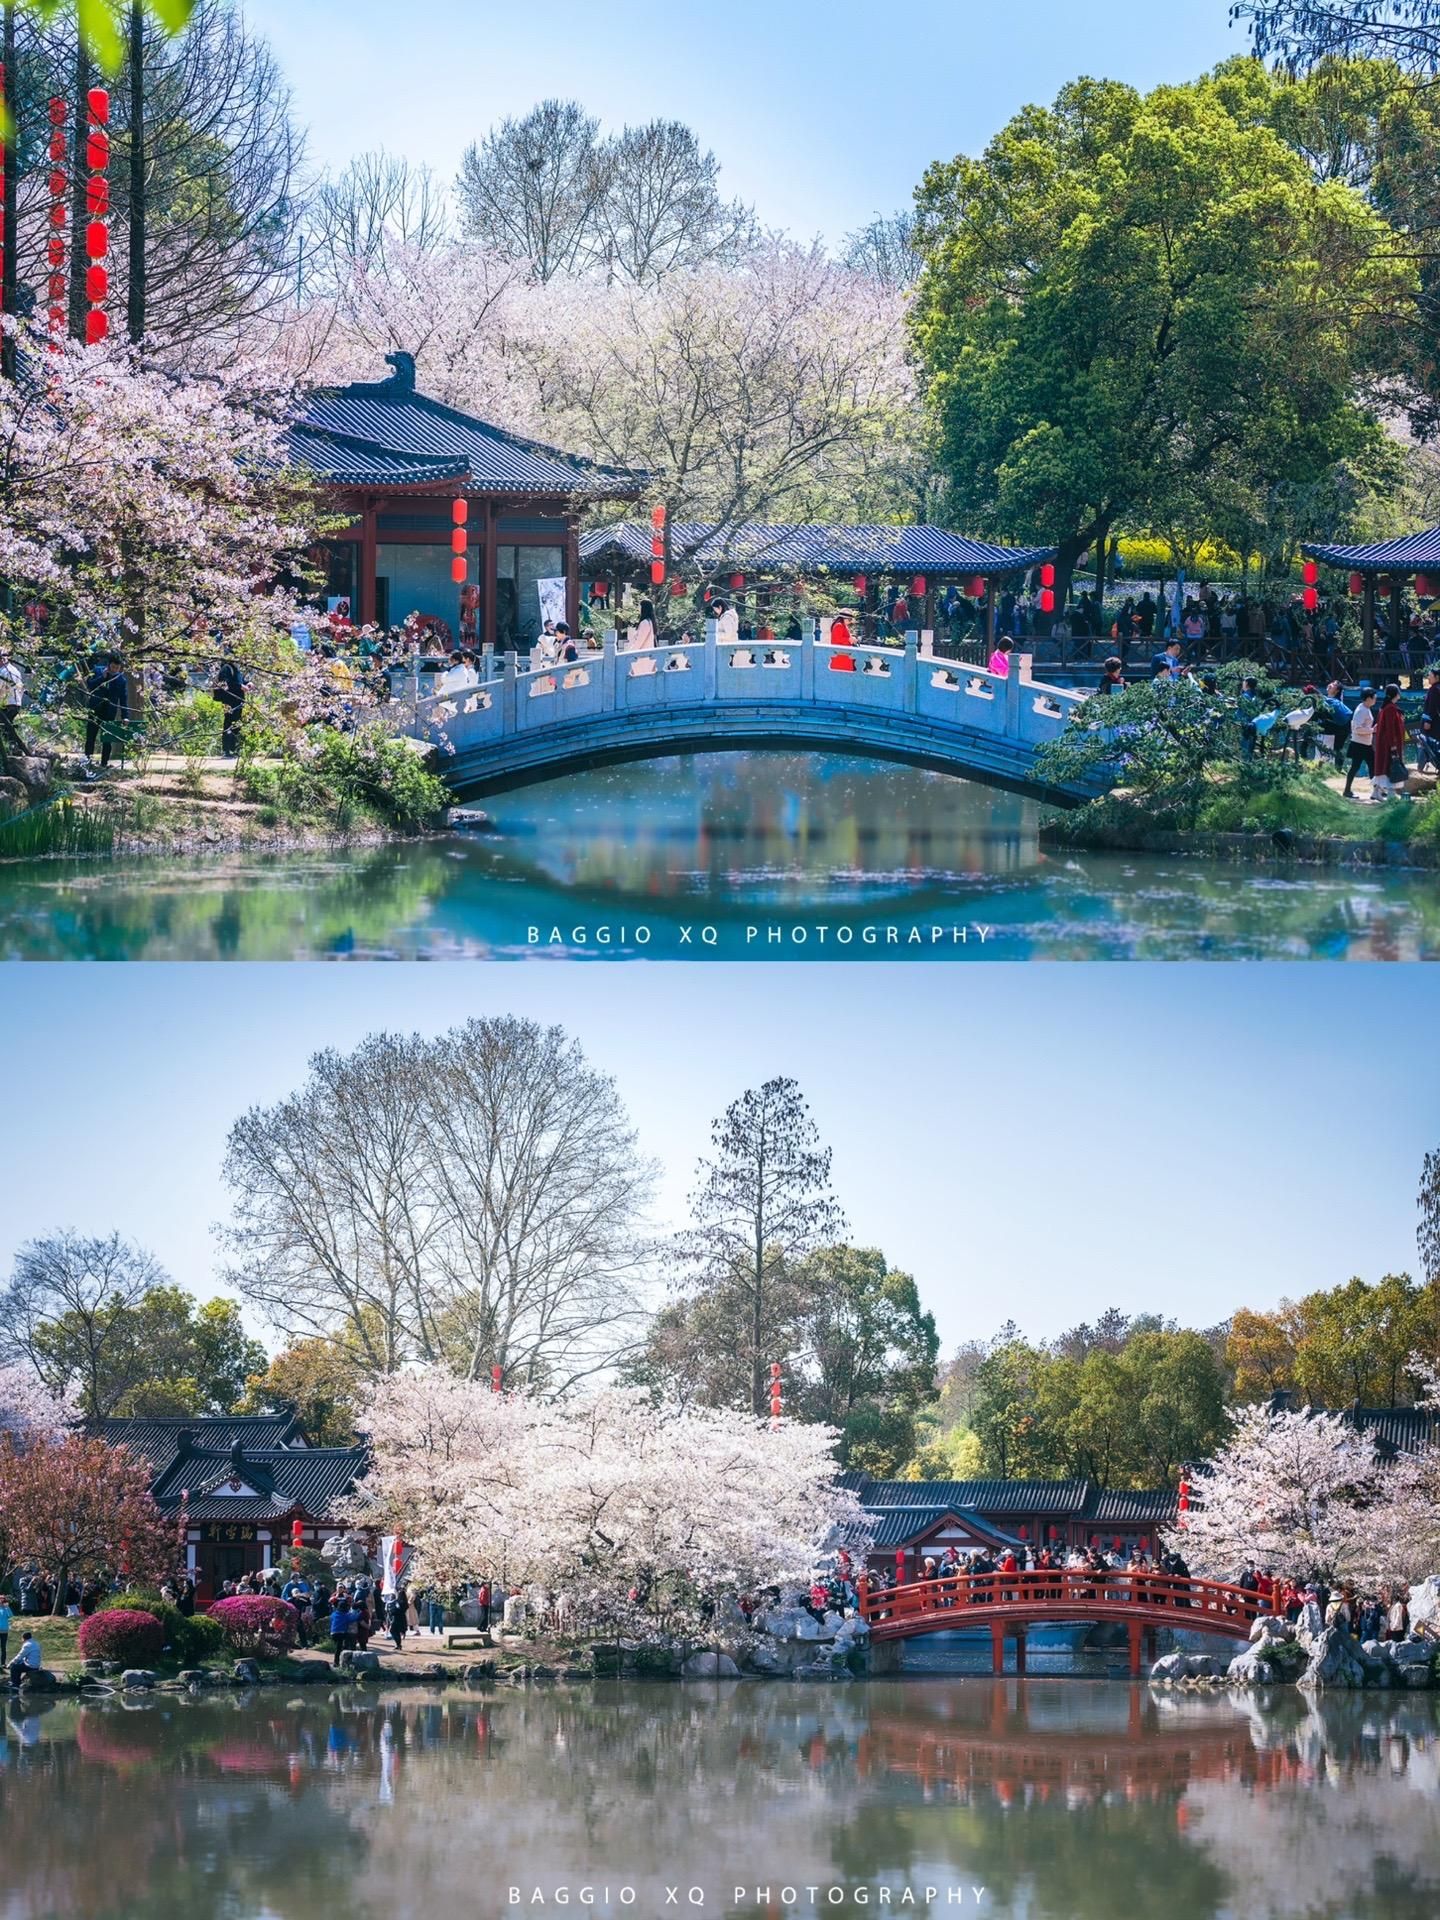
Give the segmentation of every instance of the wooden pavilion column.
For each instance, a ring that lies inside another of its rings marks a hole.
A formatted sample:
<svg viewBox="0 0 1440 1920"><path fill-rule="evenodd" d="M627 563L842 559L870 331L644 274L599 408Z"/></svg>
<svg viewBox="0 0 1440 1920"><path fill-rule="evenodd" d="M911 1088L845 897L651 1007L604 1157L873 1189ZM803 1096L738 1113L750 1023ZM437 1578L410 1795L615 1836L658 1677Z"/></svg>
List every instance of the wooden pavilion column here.
<svg viewBox="0 0 1440 1920"><path fill-rule="evenodd" d="M359 620L362 625L373 623L376 618L377 522L376 504L373 496L365 496L362 505L360 551L360 575L358 586Z"/></svg>
<svg viewBox="0 0 1440 1920"><path fill-rule="evenodd" d="M572 636L579 633L580 586L579 571L580 562L578 522L572 514L568 519L565 550L566 586L566 617Z"/></svg>
<svg viewBox="0 0 1440 1920"><path fill-rule="evenodd" d="M987 647L987 656L994 651L997 633L997 622L998 612L996 588L996 576L988 573L985 577L986 590L985 599L985 628Z"/></svg>
<svg viewBox="0 0 1440 1920"><path fill-rule="evenodd" d="M495 500L487 499L484 503L484 543L481 561L481 645L498 652L497 618L498 600L497 578L498 558L498 525L499 517Z"/></svg>
<svg viewBox="0 0 1440 1920"><path fill-rule="evenodd" d="M1404 576L1393 572L1390 577L1391 582L1389 618L1389 642L1397 651L1396 675L1400 674L1399 651L1405 631L1404 622Z"/></svg>
<svg viewBox="0 0 1440 1920"><path fill-rule="evenodd" d="M1375 576L1371 573L1367 573L1363 576L1362 609L1362 627L1364 647L1367 653L1373 649L1374 643L1375 609Z"/></svg>

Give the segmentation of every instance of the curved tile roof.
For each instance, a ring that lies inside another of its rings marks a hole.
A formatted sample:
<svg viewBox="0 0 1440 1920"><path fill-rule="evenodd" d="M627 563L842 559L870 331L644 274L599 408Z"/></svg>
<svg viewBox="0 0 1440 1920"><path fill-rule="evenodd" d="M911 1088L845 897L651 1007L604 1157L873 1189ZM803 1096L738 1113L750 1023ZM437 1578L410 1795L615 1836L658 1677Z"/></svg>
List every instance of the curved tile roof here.
<svg viewBox="0 0 1440 1920"><path fill-rule="evenodd" d="M1354 546L1305 544L1301 550L1309 556L1335 566L1361 572L1407 572L1432 570L1440 571L1440 526L1385 542Z"/></svg>
<svg viewBox="0 0 1440 1920"><path fill-rule="evenodd" d="M671 527L672 554L707 569L729 565L773 572L827 569L842 572L882 572L993 573L1019 571L1054 557L1055 547L1011 548L958 535L934 526L749 523L727 529L705 523L674 523ZM581 563L649 563L652 529L648 522L625 521L582 536Z"/></svg>
<svg viewBox="0 0 1440 1920"><path fill-rule="evenodd" d="M214 1454L227 1454L236 1443L245 1448L271 1449L306 1446L295 1412L257 1415L145 1417L108 1417L87 1423L87 1431L114 1445L124 1445L145 1459L157 1477L168 1471L188 1443Z"/></svg>
<svg viewBox="0 0 1440 1920"><path fill-rule="evenodd" d="M644 488L644 476L609 468L508 432L416 392L413 359L401 354L388 356L396 370L389 380L311 392L296 417L290 440L297 457L329 484L422 484L427 481L463 480L467 492L506 494L636 498Z"/></svg>
<svg viewBox="0 0 1440 1920"><path fill-rule="evenodd" d="M280 1516L298 1506L315 1519L327 1516L337 1501L348 1492L368 1461L365 1448L262 1448L247 1446L228 1451L196 1450L177 1457L151 1487L152 1496L171 1513L178 1508L182 1493L188 1493L188 1513L195 1519L230 1518L247 1520ZM227 1495L212 1490L233 1477L255 1490L253 1495Z"/></svg>

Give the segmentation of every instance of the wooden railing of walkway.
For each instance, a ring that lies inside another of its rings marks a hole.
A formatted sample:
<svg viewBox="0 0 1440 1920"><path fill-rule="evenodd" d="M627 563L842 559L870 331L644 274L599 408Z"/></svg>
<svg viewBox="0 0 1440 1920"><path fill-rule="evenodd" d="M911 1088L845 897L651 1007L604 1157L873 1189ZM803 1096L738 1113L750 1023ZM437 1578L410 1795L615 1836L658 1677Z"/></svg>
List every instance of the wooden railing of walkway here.
<svg viewBox="0 0 1440 1920"><path fill-rule="evenodd" d="M1131 1674L1139 1675L1145 1646L1153 1659L1156 1636L1161 1627L1247 1639L1262 1606L1256 1593L1215 1581L1148 1571L1093 1571L1086 1569L1057 1569L1045 1571L949 1575L873 1590L868 1575L858 1581L859 1610L877 1642L927 1633L990 1630L993 1672L1002 1673L1006 1637L1016 1638L1016 1672L1026 1671L1026 1630L1029 1625L1066 1621L1121 1622L1127 1627Z"/></svg>

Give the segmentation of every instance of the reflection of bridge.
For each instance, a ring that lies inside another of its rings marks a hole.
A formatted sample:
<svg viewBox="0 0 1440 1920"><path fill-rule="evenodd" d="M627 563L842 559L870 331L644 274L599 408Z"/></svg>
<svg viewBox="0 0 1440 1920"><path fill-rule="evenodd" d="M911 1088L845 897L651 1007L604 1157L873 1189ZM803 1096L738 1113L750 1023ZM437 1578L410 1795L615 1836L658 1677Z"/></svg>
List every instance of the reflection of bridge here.
<svg viewBox="0 0 1440 1920"><path fill-rule="evenodd" d="M712 625L705 639L692 645L617 652L608 635L602 652L583 654L575 663L521 669L516 655L506 654L483 685L415 698L416 731L440 744L444 777L458 795L481 795L601 764L685 753L776 747L840 752L907 763L996 784L1061 804L1076 804L1090 793L1053 785L1035 775L1035 751L1059 735L1081 695L1032 681L1028 656L1016 656L1008 678L920 653L916 634L907 634L904 647L834 646L809 636L800 641L719 645Z"/></svg>
<svg viewBox="0 0 1440 1920"><path fill-rule="evenodd" d="M1260 1609L1257 1596L1239 1588L1205 1580L1148 1572L1095 1572L1083 1569L1059 1569L1028 1573L958 1574L872 1591L867 1577L860 1581L860 1609L876 1642L891 1641L927 1633L990 1630L993 1672L1002 1673L1005 1637L1016 1638L1016 1672L1025 1672L1027 1626L1065 1621L1122 1622L1127 1630L1131 1674L1139 1674L1144 1643L1153 1659L1156 1635L1161 1628L1247 1638Z"/></svg>

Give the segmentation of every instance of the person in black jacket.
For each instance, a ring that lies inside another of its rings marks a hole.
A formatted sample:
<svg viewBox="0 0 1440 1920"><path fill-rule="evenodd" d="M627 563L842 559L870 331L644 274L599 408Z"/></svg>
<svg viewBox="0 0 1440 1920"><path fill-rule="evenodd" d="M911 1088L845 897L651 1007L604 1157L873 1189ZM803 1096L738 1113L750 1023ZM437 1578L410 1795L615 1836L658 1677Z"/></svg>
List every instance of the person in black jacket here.
<svg viewBox="0 0 1440 1920"><path fill-rule="evenodd" d="M110 652L94 666L87 680L87 718L85 753L87 760L93 758L98 741L101 767L109 766L113 745L129 719L129 685L119 653Z"/></svg>
<svg viewBox="0 0 1440 1920"><path fill-rule="evenodd" d="M223 710L221 752L224 757L231 758L238 756L245 700L245 683L240 670L233 660L227 657L219 666L212 694Z"/></svg>

